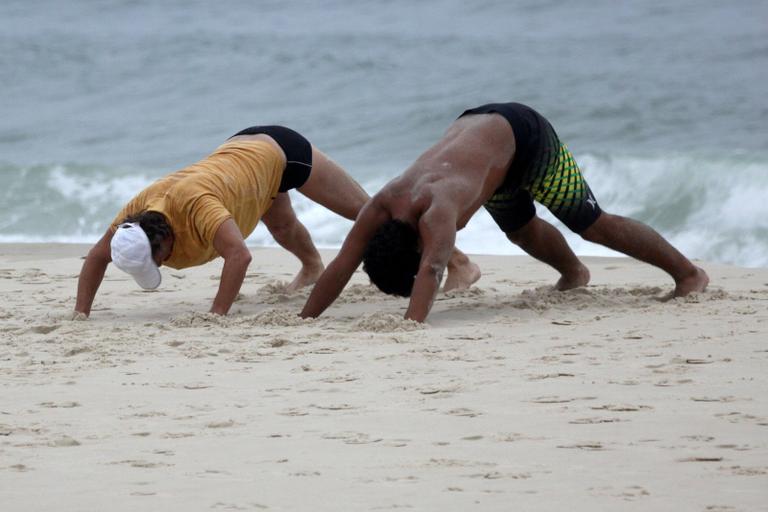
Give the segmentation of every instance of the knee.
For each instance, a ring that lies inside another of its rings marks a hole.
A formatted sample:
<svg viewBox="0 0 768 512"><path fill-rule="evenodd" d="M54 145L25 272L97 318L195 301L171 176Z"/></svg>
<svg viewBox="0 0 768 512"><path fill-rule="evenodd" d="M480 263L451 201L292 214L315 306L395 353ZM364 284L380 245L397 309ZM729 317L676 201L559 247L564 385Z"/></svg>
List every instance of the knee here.
<svg viewBox="0 0 768 512"><path fill-rule="evenodd" d="M601 244L605 239L606 230L610 229L611 220L613 216L604 212L603 211L596 221L590 226L578 234L586 241Z"/></svg>
<svg viewBox="0 0 768 512"><path fill-rule="evenodd" d="M598 233L596 229L594 229L594 225L591 226L578 234L582 237L581 238L587 241L595 243L599 243L599 237Z"/></svg>
<svg viewBox="0 0 768 512"><path fill-rule="evenodd" d="M524 225L517 229L512 231L506 231L505 234L508 239L509 240L519 246L523 246L534 238L536 238L541 229L540 219L534 217Z"/></svg>
<svg viewBox="0 0 768 512"><path fill-rule="evenodd" d="M522 245L526 239L522 229L518 230L509 232L505 232L506 237L513 243L517 245Z"/></svg>

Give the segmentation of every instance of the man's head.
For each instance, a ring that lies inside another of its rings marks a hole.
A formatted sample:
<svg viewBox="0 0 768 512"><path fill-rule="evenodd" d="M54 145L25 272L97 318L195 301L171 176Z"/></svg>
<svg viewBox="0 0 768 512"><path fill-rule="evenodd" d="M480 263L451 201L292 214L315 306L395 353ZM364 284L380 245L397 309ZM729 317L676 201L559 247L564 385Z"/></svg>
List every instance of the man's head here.
<svg viewBox="0 0 768 512"><path fill-rule="evenodd" d="M363 268L373 283L382 291L388 294L409 297L417 274L421 258L418 245L418 232L408 224L402 221L394 219L381 225L369 242L363 256Z"/></svg>
<svg viewBox="0 0 768 512"><path fill-rule="evenodd" d="M173 233L167 219L162 214L155 212L143 212L137 215L126 218L118 226L111 240L111 254L113 262L117 267L131 275L143 289L153 289L160 285L161 277L158 267L170 256L173 242Z"/></svg>

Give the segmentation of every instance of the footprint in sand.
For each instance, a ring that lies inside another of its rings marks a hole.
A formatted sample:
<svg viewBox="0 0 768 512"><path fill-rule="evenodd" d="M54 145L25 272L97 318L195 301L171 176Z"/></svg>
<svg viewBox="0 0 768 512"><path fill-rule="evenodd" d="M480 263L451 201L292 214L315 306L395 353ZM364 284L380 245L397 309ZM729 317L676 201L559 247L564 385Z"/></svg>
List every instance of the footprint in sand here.
<svg viewBox="0 0 768 512"><path fill-rule="evenodd" d="M590 451L601 451L606 450L605 446L600 442L581 442L583 443L578 443L566 445L557 445L557 448L568 449L576 449Z"/></svg>
<svg viewBox="0 0 768 512"><path fill-rule="evenodd" d="M709 442L714 441L715 437L704 435L688 435L684 436L680 436L684 439L701 442Z"/></svg>
<svg viewBox="0 0 768 512"><path fill-rule="evenodd" d="M602 417L591 417L587 418L581 418L569 421L570 424L595 424L610 423L625 422L629 420L627 420L611 417L606 418Z"/></svg>
<svg viewBox="0 0 768 512"><path fill-rule="evenodd" d="M125 460L121 461L115 461L108 464L115 465L128 465L135 468L149 469L167 467L172 467L174 464L170 464L161 462L154 462L143 460Z"/></svg>
<svg viewBox="0 0 768 512"><path fill-rule="evenodd" d="M489 468L496 467L498 463L491 462L456 459L444 458L432 458L424 465L427 467L478 467Z"/></svg>
<svg viewBox="0 0 768 512"><path fill-rule="evenodd" d="M430 385L418 388L418 392L423 395L449 395L457 392L461 389L459 385Z"/></svg>
<svg viewBox="0 0 768 512"><path fill-rule="evenodd" d="M698 402L715 402L728 403L738 401L739 399L733 396L729 396L713 397L701 396L703 397L691 397L690 400ZM744 400L749 400L748 398Z"/></svg>
<svg viewBox="0 0 768 512"><path fill-rule="evenodd" d="M383 479L383 481L388 482L397 482L414 483L420 480L418 477L411 475L404 476L388 476ZM410 505L406 507L411 508ZM377 510L375 508L371 510ZM384 509L383 507L379 509Z"/></svg>
<svg viewBox="0 0 768 512"><path fill-rule="evenodd" d="M392 439L383 443L384 446L397 448L409 446L407 445L413 440L409 439Z"/></svg>
<svg viewBox="0 0 768 512"><path fill-rule="evenodd" d="M544 404L553 404L568 403L574 401L574 398L565 398L557 396L543 396L541 397L537 397L530 400L531 403Z"/></svg>
<svg viewBox="0 0 768 512"><path fill-rule="evenodd" d="M491 472L476 473L462 476L466 478L481 479L491 480L508 479L519 480L524 479L528 479L533 476L529 473L504 473L497 471L489 471Z"/></svg>
<svg viewBox="0 0 768 512"><path fill-rule="evenodd" d="M309 413L301 409L297 408L289 408L283 410L279 412L276 413L283 416L305 416L309 414Z"/></svg>
<svg viewBox="0 0 768 512"><path fill-rule="evenodd" d="M257 509L261 510L270 508L268 506L253 502L245 504L241 504L220 502L213 503L209 508L214 509L237 510Z"/></svg>
<svg viewBox="0 0 768 512"><path fill-rule="evenodd" d="M736 465L738 466L723 467L717 468L722 471L727 471L734 475L739 476L759 476L768 475L768 467L765 466L761 467L743 467Z"/></svg>
<svg viewBox="0 0 768 512"><path fill-rule="evenodd" d="M680 379L674 382L670 381L666 379L664 379L655 383L654 382L654 386L661 387L670 387L680 385L693 383L694 381L691 379Z"/></svg>
<svg viewBox="0 0 768 512"><path fill-rule="evenodd" d="M52 282L48 275L38 269L30 269L20 275L21 276L17 275L14 277L18 277L21 284L49 284Z"/></svg>
<svg viewBox="0 0 768 512"><path fill-rule="evenodd" d="M340 440L345 444L366 444L377 443L383 440L379 437L373 437L366 433L354 432L340 432L342 433L330 434L325 434L321 436L323 439L334 440Z"/></svg>
<svg viewBox="0 0 768 512"><path fill-rule="evenodd" d="M300 477L308 477L321 476L321 473L316 471L298 471L300 472L289 473L289 476Z"/></svg>
<svg viewBox="0 0 768 512"><path fill-rule="evenodd" d="M622 489L616 489L610 486L599 488L589 488L588 490L594 495L608 495L617 498L621 498L627 501L633 501L639 498L650 496L650 493L642 487L637 485L633 485Z"/></svg>
<svg viewBox="0 0 768 512"><path fill-rule="evenodd" d="M57 403L53 402L44 402L37 404L41 407L50 408L71 408L80 407L81 405L80 403L73 401L67 401L65 402L61 402Z"/></svg>
<svg viewBox="0 0 768 512"><path fill-rule="evenodd" d="M321 410L332 411L344 411L360 409L359 407L343 403L345 404L330 404L324 405L312 404L309 406Z"/></svg>
<svg viewBox="0 0 768 512"><path fill-rule="evenodd" d="M499 433L493 436L493 440L497 442L514 442L526 440L527 441L541 441L546 440L549 438L541 437L534 437L519 433Z"/></svg>
<svg viewBox="0 0 768 512"><path fill-rule="evenodd" d="M336 375L320 379L320 383L321 382L332 384L338 384L352 382L359 380L359 377L351 375L345 374L341 375Z"/></svg>
<svg viewBox="0 0 768 512"><path fill-rule="evenodd" d="M206 428L215 429L229 428L237 425L235 421L230 419L230 420L221 421L215 422L210 422L206 424Z"/></svg>
<svg viewBox="0 0 768 512"><path fill-rule="evenodd" d="M741 423L745 422L750 423L754 423L760 426L768 426L768 418L756 416L744 413L738 412L732 412L726 413L715 414L715 417L721 418L731 423Z"/></svg>
<svg viewBox="0 0 768 512"><path fill-rule="evenodd" d="M533 403L544 404L552 404L567 403L575 401L587 401L594 400L598 397L589 396L585 397L572 397L570 398L555 396L549 396L535 397L529 401Z"/></svg>
<svg viewBox="0 0 768 512"><path fill-rule="evenodd" d="M530 374L529 373L527 380L532 381L561 378L568 378L575 377L575 374L569 373L558 372L556 373Z"/></svg>
<svg viewBox="0 0 768 512"><path fill-rule="evenodd" d="M639 498L650 496L650 494L647 490L640 486L629 486L614 497L620 497L630 501Z"/></svg>
<svg viewBox="0 0 768 512"><path fill-rule="evenodd" d="M443 413L448 415L473 418L481 415L483 413L466 408L454 408Z"/></svg>
<svg viewBox="0 0 768 512"><path fill-rule="evenodd" d="M715 446L715 448L724 449L728 449L736 451L750 451L756 448L756 447L745 444L741 445L733 444L720 444Z"/></svg>
<svg viewBox="0 0 768 512"><path fill-rule="evenodd" d="M599 406L591 407L591 409L596 410L603 410L615 412L635 412L643 410L650 410L654 407L643 405L626 405L608 404Z"/></svg>
<svg viewBox="0 0 768 512"><path fill-rule="evenodd" d="M80 347L75 347L65 351L62 355L66 357L70 357L84 353L90 352L94 349L88 346L78 346Z"/></svg>
<svg viewBox="0 0 768 512"><path fill-rule="evenodd" d="M723 457L717 456L693 456L695 457L690 457L679 459L678 458L677 462L701 462L705 463L712 462L718 462L723 461Z"/></svg>

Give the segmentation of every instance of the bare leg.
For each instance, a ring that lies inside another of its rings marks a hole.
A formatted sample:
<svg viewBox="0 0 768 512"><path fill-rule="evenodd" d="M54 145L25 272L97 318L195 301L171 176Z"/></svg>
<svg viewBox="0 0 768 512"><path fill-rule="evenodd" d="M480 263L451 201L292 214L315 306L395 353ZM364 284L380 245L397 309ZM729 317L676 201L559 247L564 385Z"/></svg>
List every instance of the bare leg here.
<svg viewBox="0 0 768 512"><path fill-rule="evenodd" d="M506 233L508 239L518 245L527 253L533 257L551 266L561 273L561 277L556 284L555 288L562 291L586 285L590 279L589 271L576 256L568 245L562 234L554 226L535 215L530 222L517 231Z"/></svg>
<svg viewBox="0 0 768 512"><path fill-rule="evenodd" d="M297 189L300 192L315 202L350 220L354 220L362 207L368 201L369 197L362 187L338 165L320 151L312 147L312 170L306 183Z"/></svg>
<svg viewBox="0 0 768 512"><path fill-rule="evenodd" d="M322 260L306 228L298 219L292 207L287 193L279 193L269 210L262 218L262 220L278 244L296 256L302 262L302 268L287 288L290 292L315 283L324 269Z"/></svg>
<svg viewBox="0 0 768 512"><path fill-rule="evenodd" d="M662 269L672 276L676 284L674 297L684 296L692 292L703 291L710 280L704 270L694 265L652 228L635 220L603 212L596 222L581 234L583 238L589 241L600 244Z"/></svg>
<svg viewBox="0 0 768 512"><path fill-rule="evenodd" d="M464 289L468 288L482 276L478 265L469 260L468 256L455 247L447 266L448 272L443 290L445 292L455 289Z"/></svg>

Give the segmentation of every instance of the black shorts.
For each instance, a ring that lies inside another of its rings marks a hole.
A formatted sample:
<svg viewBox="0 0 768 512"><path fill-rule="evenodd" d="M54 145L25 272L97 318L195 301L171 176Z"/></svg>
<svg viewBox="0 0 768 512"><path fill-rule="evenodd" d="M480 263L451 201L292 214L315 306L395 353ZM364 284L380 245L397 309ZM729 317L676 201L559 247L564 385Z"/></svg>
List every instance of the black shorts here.
<svg viewBox="0 0 768 512"><path fill-rule="evenodd" d="M601 210L569 150L560 140L549 122L534 110L520 103L498 103L485 105L465 111L460 117L467 115L495 113L502 115L511 125L515 138L515 154L504 181L484 206L504 232L513 232L525 226L535 215L534 200L545 206L572 231L579 233L591 226L601 214Z"/></svg>
<svg viewBox="0 0 768 512"><path fill-rule="evenodd" d="M263 134L267 135L276 141L285 154L287 162L280 183L279 192L285 192L291 189L301 187L309 178L312 167L312 147L308 140L293 130L282 126L271 125L267 126L253 126L240 131L232 136Z"/></svg>

